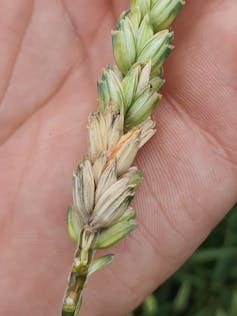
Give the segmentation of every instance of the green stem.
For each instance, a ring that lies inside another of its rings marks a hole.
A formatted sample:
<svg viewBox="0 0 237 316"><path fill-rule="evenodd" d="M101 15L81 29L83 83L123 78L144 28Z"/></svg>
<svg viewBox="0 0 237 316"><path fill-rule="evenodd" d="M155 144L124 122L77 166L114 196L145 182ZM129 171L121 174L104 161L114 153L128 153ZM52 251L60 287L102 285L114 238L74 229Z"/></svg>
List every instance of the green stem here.
<svg viewBox="0 0 237 316"><path fill-rule="evenodd" d="M86 282L88 275L88 271L93 257L94 249L93 245L94 245L97 235L89 229L84 228L81 233L77 249L75 253L74 260L69 278L68 283L63 302L62 312L61 316L76 316L80 310L81 302L82 291Z"/></svg>

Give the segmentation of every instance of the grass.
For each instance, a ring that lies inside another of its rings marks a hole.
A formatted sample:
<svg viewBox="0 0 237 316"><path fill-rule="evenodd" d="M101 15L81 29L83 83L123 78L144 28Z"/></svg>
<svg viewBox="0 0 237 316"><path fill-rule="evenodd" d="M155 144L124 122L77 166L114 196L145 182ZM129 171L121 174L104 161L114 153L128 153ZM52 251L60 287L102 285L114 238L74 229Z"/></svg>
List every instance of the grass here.
<svg viewBox="0 0 237 316"><path fill-rule="evenodd" d="M183 315L194 316L237 316L237 220L237 204L187 262L175 274L158 289L144 301L144 303L128 316L179 316Z"/></svg>

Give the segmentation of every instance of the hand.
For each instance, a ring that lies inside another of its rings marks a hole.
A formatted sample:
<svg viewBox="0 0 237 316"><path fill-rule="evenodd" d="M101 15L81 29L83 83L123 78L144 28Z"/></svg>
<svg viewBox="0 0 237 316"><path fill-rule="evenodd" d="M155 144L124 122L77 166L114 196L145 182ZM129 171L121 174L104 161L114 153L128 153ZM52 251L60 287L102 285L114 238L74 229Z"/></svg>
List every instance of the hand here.
<svg viewBox="0 0 237 316"><path fill-rule="evenodd" d="M97 108L96 81L100 76L102 66L113 62L110 33L120 12L128 6L128 1L30 0L1 0L0 21L0 185L0 228L1 255L0 272L0 315L25 316L59 315L68 273L70 269L74 246L67 235L65 221L67 204L71 203L71 184L72 172L80 158L86 151L86 127L88 114ZM108 251L117 254L112 264L91 278L84 295L82 316L121 316L135 307L143 298L176 270L204 239L237 200L237 83L236 1L201 0L190 0L174 25L176 48L166 63L165 75L167 82L163 91L164 96L156 111L157 133L138 155L137 163L145 172L145 178L137 193L133 206L137 210L139 228L113 249Z"/></svg>

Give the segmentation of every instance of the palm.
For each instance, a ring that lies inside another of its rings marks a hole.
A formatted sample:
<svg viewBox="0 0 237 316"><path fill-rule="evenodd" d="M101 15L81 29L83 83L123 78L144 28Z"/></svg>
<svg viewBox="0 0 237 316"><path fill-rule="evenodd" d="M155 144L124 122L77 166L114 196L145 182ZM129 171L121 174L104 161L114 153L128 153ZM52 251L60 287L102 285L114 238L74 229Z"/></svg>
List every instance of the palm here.
<svg viewBox="0 0 237 316"><path fill-rule="evenodd" d="M109 33L115 22L115 16L128 5L127 1L120 1L116 8L115 1L65 1L63 5L60 1L34 0L34 7L30 1L1 0L0 25L1 44L0 49L0 141L1 226L0 315L56 315L59 310L74 247L67 236L65 225L65 210L71 199L71 173L82 154L86 152L86 125L88 113L96 108L96 91L95 84L102 66L112 61ZM113 250L117 255L111 266L92 278L85 294L82 315L123 315L130 310L147 294L173 272L192 252L237 199L236 176L237 157L236 56L237 48L235 38L237 5L234 0L225 4L221 1L193 1L188 2L175 27L177 48L167 63L166 75L167 81L163 99L157 112L158 131L156 135L139 155L137 162L145 171L145 178L134 204L138 211L139 229Z"/></svg>

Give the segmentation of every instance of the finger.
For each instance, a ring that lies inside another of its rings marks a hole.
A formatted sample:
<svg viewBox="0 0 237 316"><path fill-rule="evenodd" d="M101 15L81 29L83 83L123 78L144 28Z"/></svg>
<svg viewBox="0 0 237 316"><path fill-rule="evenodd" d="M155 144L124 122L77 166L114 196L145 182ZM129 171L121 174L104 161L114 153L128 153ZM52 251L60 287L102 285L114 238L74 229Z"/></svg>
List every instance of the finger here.
<svg viewBox="0 0 237 316"><path fill-rule="evenodd" d="M15 3L15 1L2 0L1 2L0 21L0 39L1 43L0 56L0 72L1 76L0 85L0 100L2 100L8 85L8 81L10 80L12 69L14 65L16 57L20 48L22 38L23 38L25 30L28 24L31 15L32 9L32 1L23 1L20 3Z"/></svg>
<svg viewBox="0 0 237 316"><path fill-rule="evenodd" d="M64 3L67 10L77 31L82 39L84 43L91 42L94 36L97 31L98 27L100 27L101 23L105 18L108 11L112 11L112 7L110 1L104 0L97 1L93 0L86 2L82 0L75 0L77 1L69 0L65 0Z"/></svg>
<svg viewBox="0 0 237 316"><path fill-rule="evenodd" d="M128 8L129 4L128 0L119 1L95 0L86 2L82 0L72 1L74 0L66 0L65 5L71 20L86 50L89 61L89 70L93 80L96 81L100 76L102 68L107 64L114 63L113 58L112 49L111 30L115 28L116 20L121 12Z"/></svg>
<svg viewBox="0 0 237 316"><path fill-rule="evenodd" d="M9 135L13 133L24 121L38 109L49 99L54 95L63 83L76 63L81 61L82 53L78 46L78 38L66 14L63 6L57 1L35 1L32 9L29 3L25 1L25 6L16 6L13 10L9 10L9 4L2 8L1 13L4 17L5 24L17 34L14 39L14 32L10 31L7 34L5 26L1 31L11 43L7 46L1 42L2 51L7 51L8 57L6 65L7 68L3 74L5 79L3 80L4 92L2 96L0 110L0 143L3 143ZM18 17L11 16L15 12ZM19 44L19 39L16 37L22 37ZM20 26L18 32L18 23ZM9 12L13 12L10 16Z"/></svg>
<svg viewBox="0 0 237 316"><path fill-rule="evenodd" d="M113 0L114 1L110 1L112 2L114 14L117 19L119 15L124 11L128 10L130 2L129 0L123 0L119 1Z"/></svg>

